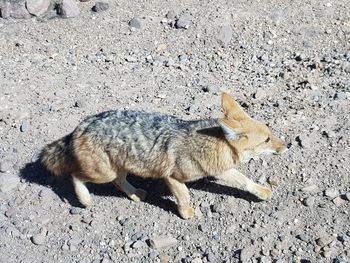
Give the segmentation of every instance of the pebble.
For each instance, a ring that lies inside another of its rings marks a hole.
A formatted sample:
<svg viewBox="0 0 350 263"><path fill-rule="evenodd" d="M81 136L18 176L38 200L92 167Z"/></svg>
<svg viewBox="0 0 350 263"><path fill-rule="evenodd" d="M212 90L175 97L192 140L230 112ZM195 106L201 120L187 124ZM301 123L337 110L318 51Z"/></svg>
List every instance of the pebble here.
<svg viewBox="0 0 350 263"><path fill-rule="evenodd" d="M350 192L349 192L345 194L346 199L349 201L350 201Z"/></svg>
<svg viewBox="0 0 350 263"><path fill-rule="evenodd" d="M191 263L202 263L203 262L200 258L196 258L192 260Z"/></svg>
<svg viewBox="0 0 350 263"><path fill-rule="evenodd" d="M254 99L259 99L257 100L261 99L264 99L267 95L266 91L262 89L257 89L256 93L255 91L253 98L254 96Z"/></svg>
<svg viewBox="0 0 350 263"><path fill-rule="evenodd" d="M182 62L183 63L188 61L188 56L189 55L183 54L178 57L180 62Z"/></svg>
<svg viewBox="0 0 350 263"><path fill-rule="evenodd" d="M31 240L33 244L37 245L41 245L45 244L46 239L45 235L41 234L37 234L33 236L32 236Z"/></svg>
<svg viewBox="0 0 350 263"><path fill-rule="evenodd" d="M11 174L0 174L0 192L5 193L9 192L15 188L17 187L20 182L20 181L19 177L15 176Z"/></svg>
<svg viewBox="0 0 350 263"><path fill-rule="evenodd" d="M6 173L10 171L11 169L11 163L9 161L3 160L5 161L1 161L0 164L0 172L2 173Z"/></svg>
<svg viewBox="0 0 350 263"><path fill-rule="evenodd" d="M232 38L233 31L231 26L227 24L228 25L223 25L220 30L217 36L217 40L219 44L223 47L227 47L229 44Z"/></svg>
<svg viewBox="0 0 350 263"><path fill-rule="evenodd" d="M29 131L30 127L30 126L29 122L25 120L25 121L22 122L20 126L20 130L21 132L25 132Z"/></svg>
<svg viewBox="0 0 350 263"><path fill-rule="evenodd" d="M270 176L268 179L268 183L272 186L278 186L278 178L275 176Z"/></svg>
<svg viewBox="0 0 350 263"><path fill-rule="evenodd" d="M339 195L339 191L333 188L329 188L324 191L324 195L331 198L332 199L338 196Z"/></svg>
<svg viewBox="0 0 350 263"><path fill-rule="evenodd" d="M312 145L312 141L310 137L306 135L302 134L304 135L300 135L297 137L297 141L300 143L298 144L304 148L310 148Z"/></svg>
<svg viewBox="0 0 350 263"><path fill-rule="evenodd" d="M73 18L79 16L80 12L79 8L76 2L72 0L62 0L62 1L57 7L57 13L64 18Z"/></svg>
<svg viewBox="0 0 350 263"><path fill-rule="evenodd" d="M304 192L309 193L313 193L318 192L318 188L317 185L313 184L312 185L308 185L308 186L302 188L301 191Z"/></svg>
<svg viewBox="0 0 350 263"><path fill-rule="evenodd" d="M314 205L315 201L315 197L308 197L303 200L303 204L306 206L311 207Z"/></svg>
<svg viewBox="0 0 350 263"><path fill-rule="evenodd" d="M139 240L137 241L136 241L130 246L135 249L141 248L146 246L145 242Z"/></svg>
<svg viewBox="0 0 350 263"><path fill-rule="evenodd" d="M332 200L334 204L338 207L343 205L347 202L339 196L337 197Z"/></svg>
<svg viewBox="0 0 350 263"><path fill-rule="evenodd" d="M192 16L186 13L185 13L181 15L180 16L176 21L175 26L177 28L179 28L188 29L192 24Z"/></svg>
<svg viewBox="0 0 350 263"><path fill-rule="evenodd" d="M347 93L343 92L336 92L334 96L334 100L343 100L347 99Z"/></svg>
<svg viewBox="0 0 350 263"><path fill-rule="evenodd" d="M143 19L139 17L136 17L132 18L129 22L129 26L134 28L141 29L143 25Z"/></svg>
<svg viewBox="0 0 350 263"><path fill-rule="evenodd" d="M92 11L96 12L100 12L105 11L109 9L109 3L107 2L103 2L99 1L101 2L96 2L94 6L92 7Z"/></svg>
<svg viewBox="0 0 350 263"><path fill-rule="evenodd" d="M9 18L11 14L11 3L8 1L3 1L1 6L0 4L0 17L4 18L5 19Z"/></svg>
<svg viewBox="0 0 350 263"><path fill-rule="evenodd" d="M31 17L31 16L25 6L25 2L11 2L11 4L7 6L9 8L10 16L11 17L17 19L27 19ZM3 10L2 8L1 11Z"/></svg>
<svg viewBox="0 0 350 263"><path fill-rule="evenodd" d="M251 259L252 259L255 254L255 248L251 246L247 247L246 247L241 250L240 254L240 258L241 262L247 262Z"/></svg>
<svg viewBox="0 0 350 263"><path fill-rule="evenodd" d="M128 62L135 62L138 60L134 57L130 56L126 56L124 59Z"/></svg>
<svg viewBox="0 0 350 263"><path fill-rule="evenodd" d="M76 214L80 214L82 211L82 209L78 207L72 207L70 210L70 214L75 215Z"/></svg>
<svg viewBox="0 0 350 263"><path fill-rule="evenodd" d="M149 239L150 246L154 249L159 249L174 246L177 244L177 239L176 239L172 237L162 236L164 237L157 237Z"/></svg>
<svg viewBox="0 0 350 263"><path fill-rule="evenodd" d="M213 252L209 252L206 257L209 262L216 262L217 260L217 259Z"/></svg>
<svg viewBox="0 0 350 263"><path fill-rule="evenodd" d="M39 16L44 14L49 8L50 4L50 0L27 0L26 3L26 7L29 13L35 16Z"/></svg>
<svg viewBox="0 0 350 263"><path fill-rule="evenodd" d="M320 246L320 247L324 247L330 243L331 241L332 240L328 237L321 237L317 239L316 240L316 244Z"/></svg>

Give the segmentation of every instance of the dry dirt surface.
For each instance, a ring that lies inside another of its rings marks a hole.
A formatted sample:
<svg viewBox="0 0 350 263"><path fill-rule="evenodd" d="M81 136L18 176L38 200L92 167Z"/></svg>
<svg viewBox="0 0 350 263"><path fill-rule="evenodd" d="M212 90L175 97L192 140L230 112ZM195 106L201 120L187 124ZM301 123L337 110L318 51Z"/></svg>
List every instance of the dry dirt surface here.
<svg viewBox="0 0 350 263"><path fill-rule="evenodd" d="M0 19L0 262L76 262L80 263L135 262L332 262L341 263L350 262L350 185L349 181L350 157L350 4L349 0L287 1L274 0L246 1L241 0L193 1L135 1L122 0L109 2L102 12L92 12L93 2L75 2L81 12L74 18L64 19L58 16L34 17L26 19ZM149 191L145 202L133 202L111 185L89 185L93 198L93 207L86 209L79 207L68 177L52 177L37 162L38 154L44 145L72 131L85 116L112 109L133 109L168 113L188 120L222 116L219 93L226 90L239 101L251 115L268 123L277 134L293 145L283 156L268 156L241 166L240 170L254 180L272 188L275 195L268 201L259 201L246 193L214 180L207 179L188 184L196 214L194 220L182 220L178 215L174 201L163 182L129 177L134 184Z"/></svg>

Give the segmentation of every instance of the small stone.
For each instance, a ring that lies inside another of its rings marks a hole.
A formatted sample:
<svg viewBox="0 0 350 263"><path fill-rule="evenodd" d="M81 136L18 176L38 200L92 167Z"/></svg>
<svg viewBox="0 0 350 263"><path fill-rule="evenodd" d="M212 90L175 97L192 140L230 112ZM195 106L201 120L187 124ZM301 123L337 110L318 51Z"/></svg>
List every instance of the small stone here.
<svg viewBox="0 0 350 263"><path fill-rule="evenodd" d="M9 161L3 160L5 161L1 161L0 164L0 172L2 173L6 173L10 171L11 169L11 163Z"/></svg>
<svg viewBox="0 0 350 263"><path fill-rule="evenodd" d="M129 26L134 28L141 29L143 25L143 19L139 17L136 17L132 18L129 22Z"/></svg>
<svg viewBox="0 0 350 263"><path fill-rule="evenodd" d="M32 235L31 241L36 245L41 245L45 244L46 239L45 235L41 234L37 234L33 236Z"/></svg>
<svg viewBox="0 0 350 263"><path fill-rule="evenodd" d="M254 96L253 94L254 99L261 100L259 99L264 99L267 95L266 91L262 89L257 89L257 90L254 94Z"/></svg>
<svg viewBox="0 0 350 263"><path fill-rule="evenodd" d="M82 108L86 105L85 102L86 101L81 100L77 100L74 105L74 107L77 107Z"/></svg>
<svg viewBox="0 0 350 263"><path fill-rule="evenodd" d="M174 20L178 14L178 12L176 10L172 9L168 11L166 15L166 18L172 20Z"/></svg>
<svg viewBox="0 0 350 263"><path fill-rule="evenodd" d="M25 120L25 122L24 120L20 126L20 130L21 132L25 132L29 131L30 127L30 126L29 122Z"/></svg>
<svg viewBox="0 0 350 263"><path fill-rule="evenodd" d="M208 258L206 259L210 262L216 262L217 258L216 260L216 257L213 252L209 252L206 257Z"/></svg>
<svg viewBox="0 0 350 263"><path fill-rule="evenodd" d="M307 242L311 239L310 238L308 235L304 234L300 234L295 237L302 241Z"/></svg>
<svg viewBox="0 0 350 263"><path fill-rule="evenodd" d="M317 185L313 184L311 185L306 186L301 189L302 192L311 193L315 193L319 190L318 189Z"/></svg>
<svg viewBox="0 0 350 263"><path fill-rule="evenodd" d="M0 17L4 18L5 19L9 18L11 14L11 3L8 1L2 1L2 4L0 1Z"/></svg>
<svg viewBox="0 0 350 263"><path fill-rule="evenodd" d="M131 246L132 248L136 249L140 248L145 247L146 244L142 241L138 240L139 241L135 241Z"/></svg>
<svg viewBox="0 0 350 263"><path fill-rule="evenodd" d="M183 63L188 61L188 56L189 55L183 54L178 57L180 62L182 62Z"/></svg>
<svg viewBox="0 0 350 263"><path fill-rule="evenodd" d="M82 209L78 207L72 207L70 210L70 212L72 215L79 214L82 212Z"/></svg>
<svg viewBox="0 0 350 263"><path fill-rule="evenodd" d="M101 2L96 2L94 6L92 7L92 11L96 12L100 12L105 11L109 9L109 3L107 2L103 2L99 1Z"/></svg>
<svg viewBox="0 0 350 263"><path fill-rule="evenodd" d="M50 0L27 0L26 3L26 7L29 13L35 16L39 16L42 15L47 11L48 11L50 4Z"/></svg>
<svg viewBox="0 0 350 263"><path fill-rule="evenodd" d="M220 30L217 36L217 40L219 44L223 47L227 47L229 44L232 38L233 31L231 26L227 24L228 25L223 25Z"/></svg>
<svg viewBox="0 0 350 263"><path fill-rule="evenodd" d="M317 239L316 240L316 244L321 247L325 247L327 245L331 242L331 239L328 237L321 237Z"/></svg>
<svg viewBox="0 0 350 263"><path fill-rule="evenodd" d="M176 20L175 27L178 28L188 29L192 24L192 16L186 13L184 14L183 14Z"/></svg>
<svg viewBox="0 0 350 263"><path fill-rule="evenodd" d="M324 191L324 195L331 198L332 199L338 196L339 195L339 191L333 188L329 188Z"/></svg>
<svg viewBox="0 0 350 263"><path fill-rule="evenodd" d="M126 56L124 59L128 62L136 62L137 60L137 59L131 56Z"/></svg>
<svg viewBox="0 0 350 263"><path fill-rule="evenodd" d="M198 227L199 230L203 232L207 232L208 230L208 228L204 225L206 224L199 224Z"/></svg>
<svg viewBox="0 0 350 263"><path fill-rule="evenodd" d="M334 96L334 100L343 100L347 99L347 93L343 92L336 92Z"/></svg>
<svg viewBox="0 0 350 263"><path fill-rule="evenodd" d="M337 197L332 200L334 204L338 207L343 205L347 202L339 196Z"/></svg>
<svg viewBox="0 0 350 263"><path fill-rule="evenodd" d="M149 252L149 257L151 260L156 258L157 256L158 258L159 252L155 250L151 250L150 254Z"/></svg>
<svg viewBox="0 0 350 263"><path fill-rule="evenodd" d="M278 178L275 176L270 176L268 179L268 183L272 186L278 186Z"/></svg>
<svg viewBox="0 0 350 263"><path fill-rule="evenodd" d="M350 192L349 192L345 194L346 199L349 201L350 201Z"/></svg>
<svg viewBox="0 0 350 263"><path fill-rule="evenodd" d="M177 244L177 240L176 239L172 237L168 237L164 236L165 237L157 237L149 239L150 246L154 249L159 249L174 246Z"/></svg>
<svg viewBox="0 0 350 263"><path fill-rule="evenodd" d="M64 18L73 18L79 16L80 12L79 8L76 2L72 0L62 0L62 1L57 7L57 13Z"/></svg>
<svg viewBox="0 0 350 263"><path fill-rule="evenodd" d="M20 2L11 2L10 9L10 15L12 18L19 19L29 19L31 16L25 6L25 2L18 1Z"/></svg>
<svg viewBox="0 0 350 263"><path fill-rule="evenodd" d="M11 191L12 190L17 187L20 182L20 181L19 177L15 176L11 174L0 174L0 192L6 193Z"/></svg>
<svg viewBox="0 0 350 263"><path fill-rule="evenodd" d="M192 260L191 263L202 263L203 262L200 258L196 258Z"/></svg>
<svg viewBox="0 0 350 263"><path fill-rule="evenodd" d="M312 145L312 140L308 135L304 134L300 135L296 138L296 139L300 146L302 146L304 148L310 148Z"/></svg>
<svg viewBox="0 0 350 263"><path fill-rule="evenodd" d="M315 197L308 197L303 200L303 204L306 206L311 207L314 205L315 201Z"/></svg>
<svg viewBox="0 0 350 263"><path fill-rule="evenodd" d="M333 263L347 263L349 262L345 259L341 257L336 257L333 261Z"/></svg>
<svg viewBox="0 0 350 263"><path fill-rule="evenodd" d="M251 246L247 247L246 247L241 250L240 254L240 258L241 262L247 262L251 259L252 259L255 254L255 248Z"/></svg>

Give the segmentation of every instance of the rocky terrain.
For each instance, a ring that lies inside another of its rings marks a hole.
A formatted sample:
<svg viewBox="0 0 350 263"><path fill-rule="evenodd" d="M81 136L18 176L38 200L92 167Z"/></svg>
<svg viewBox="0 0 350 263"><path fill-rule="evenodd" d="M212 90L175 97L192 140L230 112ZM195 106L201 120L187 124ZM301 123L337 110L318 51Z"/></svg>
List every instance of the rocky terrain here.
<svg viewBox="0 0 350 263"><path fill-rule="evenodd" d="M134 262L332 262L341 263L350 262L350 162L350 2L346 0L292 1L269 0L253 1L234 0L202 1L144 1L76 2L67 0L51 2L15 1L7 2L3 0L0 4L0 186L0 262L77 262L81 263ZM44 145L70 132L86 116L110 109L134 109L172 114L187 120L221 116L220 92L226 90L236 98L252 116L265 122L280 136L293 145L283 156L268 156L241 166L240 170L254 180L272 188L274 193L272 200L260 202L246 193L209 178L188 184L197 216L192 220L182 220L178 215L174 201L163 182L143 179L130 175L132 183L149 191L145 202L134 203L111 185L89 185L94 203L90 209L82 209L75 197L69 177L52 177L37 162L38 154Z"/></svg>

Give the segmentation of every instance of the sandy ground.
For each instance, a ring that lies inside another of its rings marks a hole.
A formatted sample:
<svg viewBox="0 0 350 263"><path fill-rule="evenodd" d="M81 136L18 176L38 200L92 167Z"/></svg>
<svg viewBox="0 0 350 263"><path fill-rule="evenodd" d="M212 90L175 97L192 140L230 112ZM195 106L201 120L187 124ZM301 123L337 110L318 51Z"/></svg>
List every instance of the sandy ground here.
<svg viewBox="0 0 350 263"><path fill-rule="evenodd" d="M24 20L0 19L0 262L195 262L350 262L350 200L349 165L350 101L350 4L349 0L329 1L277 1L273 0L251 1L131 1L111 1L108 11L92 13L93 2L77 3L82 12L75 18L30 19ZM181 220L173 200L163 182L130 177L132 182L148 191L148 198L142 203L132 202L111 185L90 185L94 204L89 210L80 208L67 177L55 178L48 174L35 162L42 146L73 130L83 117L110 109L134 109L172 114L185 119L193 119L222 116L219 93L226 90L239 101L251 115L269 124L276 133L292 144L292 148L282 156L273 156L250 162L239 168L249 177L267 186L270 177L278 182L273 187L274 197L261 203L246 193L209 179L188 184L197 215L194 220ZM150 240L174 238L168 248L150 247ZM141 18L141 29L131 29L128 22L135 16ZM173 21L182 16L188 28L176 28Z"/></svg>

